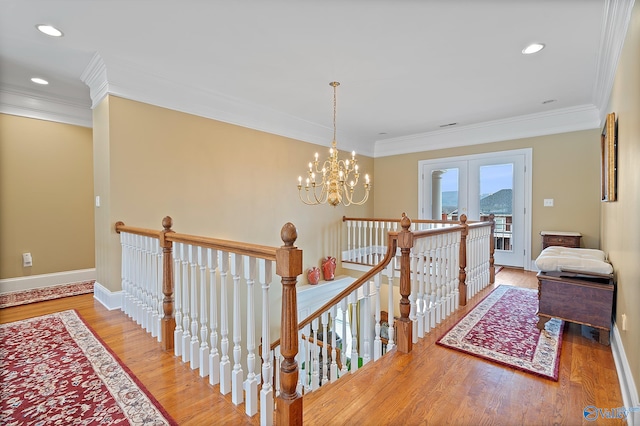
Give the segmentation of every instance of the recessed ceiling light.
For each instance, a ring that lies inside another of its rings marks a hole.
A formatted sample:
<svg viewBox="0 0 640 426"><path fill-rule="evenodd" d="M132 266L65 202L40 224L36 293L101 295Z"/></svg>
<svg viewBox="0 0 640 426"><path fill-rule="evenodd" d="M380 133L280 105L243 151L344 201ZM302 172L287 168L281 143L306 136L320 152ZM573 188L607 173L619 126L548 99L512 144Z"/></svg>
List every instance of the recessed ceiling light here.
<svg viewBox="0 0 640 426"><path fill-rule="evenodd" d="M524 54L531 54L536 53L542 50L545 46L544 44L540 43L533 43L528 46L522 50L523 55Z"/></svg>
<svg viewBox="0 0 640 426"><path fill-rule="evenodd" d="M39 30L39 31L47 35L54 37L59 37L63 36L63 32L58 29L50 25L42 24L40 24L35 27Z"/></svg>
<svg viewBox="0 0 640 426"><path fill-rule="evenodd" d="M35 77L30 80L34 83L42 85L48 85L49 83L48 81L41 78Z"/></svg>

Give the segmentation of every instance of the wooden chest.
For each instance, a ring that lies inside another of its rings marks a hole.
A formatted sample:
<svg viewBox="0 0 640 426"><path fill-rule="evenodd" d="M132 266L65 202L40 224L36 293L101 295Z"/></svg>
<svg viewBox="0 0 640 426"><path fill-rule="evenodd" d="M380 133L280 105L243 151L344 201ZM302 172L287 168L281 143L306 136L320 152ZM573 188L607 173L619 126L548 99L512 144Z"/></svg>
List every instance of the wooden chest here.
<svg viewBox="0 0 640 426"><path fill-rule="evenodd" d="M587 325L595 328L600 331L599 343L608 345L611 326L615 286L612 278L604 277L585 278L561 272L541 272L537 274L538 279L539 301L538 315L539 319L538 328L542 330L546 322L552 317L558 318L571 322Z"/></svg>

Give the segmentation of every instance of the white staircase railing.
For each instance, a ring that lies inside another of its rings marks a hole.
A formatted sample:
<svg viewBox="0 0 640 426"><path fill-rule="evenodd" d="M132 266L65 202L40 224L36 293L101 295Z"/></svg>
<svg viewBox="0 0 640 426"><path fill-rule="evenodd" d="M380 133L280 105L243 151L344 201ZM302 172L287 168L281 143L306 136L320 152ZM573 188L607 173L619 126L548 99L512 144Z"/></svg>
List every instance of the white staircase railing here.
<svg viewBox="0 0 640 426"><path fill-rule="evenodd" d="M161 342L163 349L170 350L224 395L229 394L233 405L244 405L247 416L260 415L260 425L273 425L275 400L283 401L276 408L289 410L282 417L298 412L292 402L300 395L315 391L328 384L357 371L361 366L378 361L388 350L408 351L462 304L492 281L492 222L466 223L439 222L414 224L405 216L399 221L381 220L345 219L348 249L343 252L343 265L350 262L367 265L367 271L358 279L351 278L340 286L324 284L323 300L316 297L313 313L297 323L292 312L310 313L295 303L297 275L301 274L302 252L293 246L296 237L289 238L281 249L173 233L170 218L165 218L161 232L117 224L122 246L122 265L123 311ZM280 326L280 335L294 336L297 344L281 348L278 341L272 344L270 301L270 286L276 272L282 276L282 311L288 315ZM280 265L277 253L288 258Z"/></svg>
<svg viewBox="0 0 640 426"><path fill-rule="evenodd" d="M261 406L261 425L273 425L274 419L273 351L265 344L259 354L256 349L258 342L271 342L270 285L273 280L276 248L264 247L173 233L165 233L139 228L127 227L120 222L117 226L122 248L122 265L123 311L159 341L173 346L174 355L196 370L223 394L230 394L234 405L244 405L247 416L255 416ZM163 292L163 249L161 245L163 236L172 242L172 309L170 313L176 321L169 334L161 332L166 296Z"/></svg>

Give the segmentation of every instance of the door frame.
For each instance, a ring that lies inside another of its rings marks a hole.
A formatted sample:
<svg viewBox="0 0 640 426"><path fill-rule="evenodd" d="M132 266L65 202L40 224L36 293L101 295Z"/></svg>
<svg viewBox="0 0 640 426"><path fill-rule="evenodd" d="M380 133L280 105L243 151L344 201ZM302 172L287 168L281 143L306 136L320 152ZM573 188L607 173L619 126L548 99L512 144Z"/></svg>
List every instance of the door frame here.
<svg viewBox="0 0 640 426"><path fill-rule="evenodd" d="M532 270L531 248L532 234L532 162L532 148L521 149L491 152L476 154L451 157L444 157L418 161L418 211L419 219L423 219L427 217L424 204L426 199L427 185L423 171L424 166L442 163L452 163L460 161L465 161L476 160L506 156L524 155L524 223L523 256L523 265L525 270Z"/></svg>

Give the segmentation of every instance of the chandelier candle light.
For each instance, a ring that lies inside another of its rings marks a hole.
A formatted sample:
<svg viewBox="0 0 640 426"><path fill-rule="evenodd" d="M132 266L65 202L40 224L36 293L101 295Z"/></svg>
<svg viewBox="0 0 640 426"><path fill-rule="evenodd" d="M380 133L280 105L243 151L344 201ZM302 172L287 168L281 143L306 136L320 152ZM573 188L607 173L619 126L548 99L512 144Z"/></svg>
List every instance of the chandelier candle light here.
<svg viewBox="0 0 640 426"><path fill-rule="evenodd" d="M334 91L333 98L333 137L332 146L329 151L329 157L324 162L321 169L317 152L314 161L309 163L305 187L305 197L302 193L303 184L301 175L298 179L298 187L300 199L307 205L316 205L328 203L334 207L341 203L347 206L352 204L361 205L367 201L371 187L369 175L365 175L364 196L360 201L353 201L354 190L357 186L360 174L354 150L351 154L351 159L338 159L338 151L336 147L336 89L340 82L331 82ZM316 177L322 175L322 182L316 183Z"/></svg>

